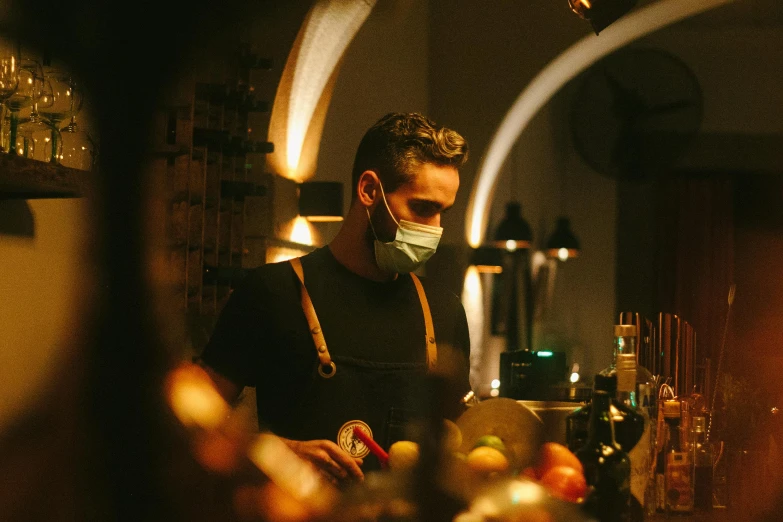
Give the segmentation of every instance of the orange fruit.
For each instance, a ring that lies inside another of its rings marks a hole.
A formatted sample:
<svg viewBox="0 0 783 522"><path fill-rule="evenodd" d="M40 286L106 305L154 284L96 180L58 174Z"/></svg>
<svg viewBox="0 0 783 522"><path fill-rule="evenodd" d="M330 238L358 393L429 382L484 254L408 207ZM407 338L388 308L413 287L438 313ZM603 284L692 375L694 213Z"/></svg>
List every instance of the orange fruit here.
<svg viewBox="0 0 783 522"><path fill-rule="evenodd" d="M540 479L545 475L548 470L558 466L565 466L570 467L576 470L583 475L583 468L582 464L579 460L566 446L552 442L547 442L539 449L534 467L535 471L536 477Z"/></svg>
<svg viewBox="0 0 783 522"><path fill-rule="evenodd" d="M587 490L587 485L583 473L569 466L556 466L549 469L541 478L540 483L549 490L550 494L563 500L571 502L580 502L584 497Z"/></svg>

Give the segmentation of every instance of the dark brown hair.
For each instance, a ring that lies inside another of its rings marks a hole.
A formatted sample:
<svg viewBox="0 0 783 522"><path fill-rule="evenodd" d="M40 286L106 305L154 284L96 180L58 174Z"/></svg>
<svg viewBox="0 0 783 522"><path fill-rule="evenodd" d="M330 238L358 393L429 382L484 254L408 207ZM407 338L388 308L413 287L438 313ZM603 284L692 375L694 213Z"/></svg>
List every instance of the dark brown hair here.
<svg viewBox="0 0 783 522"><path fill-rule="evenodd" d="M401 185L411 180L414 174L413 167L426 163L432 163L443 166L461 167L467 159L468 147L466 140L456 131L438 126L431 120L418 113L389 113L383 117L366 132L357 150L352 173L352 187L356 188L361 174L365 171L373 169L379 176L385 192L393 192Z"/></svg>

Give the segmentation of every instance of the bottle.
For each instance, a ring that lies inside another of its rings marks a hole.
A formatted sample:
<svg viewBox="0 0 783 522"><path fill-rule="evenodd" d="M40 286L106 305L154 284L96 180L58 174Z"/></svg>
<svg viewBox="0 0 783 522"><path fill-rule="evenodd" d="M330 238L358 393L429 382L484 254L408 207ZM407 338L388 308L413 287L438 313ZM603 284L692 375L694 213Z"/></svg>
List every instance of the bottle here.
<svg viewBox="0 0 783 522"><path fill-rule="evenodd" d="M591 412L592 402L588 401L589 402L568 415L566 419L566 443L569 449L572 453L576 453L585 443L588 437L588 429ZM609 394L612 404L613 419L616 427L618 422L622 422L623 411L617 409L616 404L617 378L615 374L608 375L599 373L595 376L593 386L593 392L598 391L603 391Z"/></svg>
<svg viewBox="0 0 783 522"><path fill-rule="evenodd" d="M694 509L702 511L711 511L713 506L713 460L712 447L706 440L706 432L705 428L706 424L705 417L699 416L693 416L694 445L693 449L694 453Z"/></svg>
<svg viewBox="0 0 783 522"><path fill-rule="evenodd" d="M618 353L616 360L617 384L617 401L627 407L628 411L623 421L616 426L616 440L628 454L631 464L631 506L630 521L635 522L643 521L646 515L645 502L649 474L651 455L650 420L646 410L637 402L636 381L636 353Z"/></svg>
<svg viewBox="0 0 783 522"><path fill-rule="evenodd" d="M597 389L592 396L588 436L584 446L575 453L583 466L587 484L592 488L583 505L583 510L600 522L625 522L629 520L630 502L630 461L627 454L622 450L615 440L613 416L611 410L612 402L609 393Z"/></svg>
<svg viewBox="0 0 783 522"><path fill-rule="evenodd" d="M634 419L631 421L636 423L635 427L627 427L623 425L627 418L634 414L633 410L621 402L617 400L617 373L600 373L595 376L593 387L594 391L603 391L608 393L611 399L611 409L613 421L615 426L616 440L622 448L624 444L635 444L633 433L639 430L638 420ZM566 417L566 443L570 451L574 453L584 445L588 436L588 427L593 402L589 402Z"/></svg>
<svg viewBox="0 0 783 522"><path fill-rule="evenodd" d="M231 144L231 137L229 132L225 130L204 128L193 128L193 147L205 147L219 151Z"/></svg>
<svg viewBox="0 0 783 522"><path fill-rule="evenodd" d="M691 513L693 509L693 465L691 453L686 448L681 435L681 405L679 400L669 400L663 403L664 420L668 428L668 439L665 451L665 470L664 474L665 504L667 513Z"/></svg>

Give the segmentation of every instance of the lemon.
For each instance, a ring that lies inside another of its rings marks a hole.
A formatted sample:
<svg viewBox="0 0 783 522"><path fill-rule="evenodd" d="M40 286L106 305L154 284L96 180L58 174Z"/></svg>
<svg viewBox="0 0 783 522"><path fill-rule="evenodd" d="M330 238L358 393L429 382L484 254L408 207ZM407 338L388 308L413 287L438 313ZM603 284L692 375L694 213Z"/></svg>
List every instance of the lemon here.
<svg viewBox="0 0 783 522"><path fill-rule="evenodd" d="M450 452L455 452L462 446L463 439L461 431L457 424L450 420L444 418L444 431L442 441L443 450Z"/></svg>
<svg viewBox="0 0 783 522"><path fill-rule="evenodd" d="M506 449L505 445L500 437L493 435L485 435L478 439L476 443L474 444L473 448L484 447L488 447L493 448L501 452L501 453L505 453Z"/></svg>
<svg viewBox="0 0 783 522"><path fill-rule="evenodd" d="M388 459L387 464L390 469L395 470L405 470L410 469L415 466L419 458L419 445L411 441L397 441L390 446L388 453Z"/></svg>
<svg viewBox="0 0 783 522"><path fill-rule="evenodd" d="M495 472L501 473L505 471L509 468L509 461L503 453L494 447L486 446L479 446L470 451L467 457L466 462L470 469L478 473L487 474Z"/></svg>

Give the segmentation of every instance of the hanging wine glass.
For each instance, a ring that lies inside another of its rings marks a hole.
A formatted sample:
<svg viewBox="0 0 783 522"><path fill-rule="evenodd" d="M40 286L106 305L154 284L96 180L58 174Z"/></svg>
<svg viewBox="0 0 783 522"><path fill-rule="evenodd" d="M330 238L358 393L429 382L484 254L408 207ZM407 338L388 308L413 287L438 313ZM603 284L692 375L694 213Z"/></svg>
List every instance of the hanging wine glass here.
<svg viewBox="0 0 783 522"><path fill-rule="evenodd" d="M50 141L55 141L54 147L57 151L56 141L60 132L42 117L42 112L50 107L53 103L54 97L51 82L45 77L39 80L42 89L31 98L30 116L19 120L16 145L17 153L23 156L41 161L48 161L49 157L44 154Z"/></svg>
<svg viewBox="0 0 783 522"><path fill-rule="evenodd" d="M10 112L9 151L13 153L19 154L20 152L17 147L17 140L19 120L21 110L32 106L34 98L36 101L42 92L43 84L43 73L40 65L37 61L25 59L20 61L19 70L19 79L17 88L13 94L6 99L4 103Z"/></svg>
<svg viewBox="0 0 783 522"><path fill-rule="evenodd" d="M91 134L81 126L76 123L75 119L72 115L70 123L61 129L60 140L61 147L59 155L59 162L64 166L88 171L92 170L97 154L97 148L96 143Z"/></svg>
<svg viewBox="0 0 783 522"><path fill-rule="evenodd" d="M83 99L80 90L76 88L75 82L69 72L59 69L47 68L45 72L48 83L51 87L51 98L47 99L45 106L40 109L41 114L52 126L51 137L52 144L50 148L52 152L50 159L51 163L58 163L60 159L57 143L59 136L58 130L62 122L78 113L81 108Z"/></svg>
<svg viewBox="0 0 783 522"><path fill-rule="evenodd" d="M5 102L17 89L19 78L18 46L14 40L0 35L0 110L0 137L5 137L3 132L5 120ZM8 145L4 141L0 141L0 151L7 151Z"/></svg>

